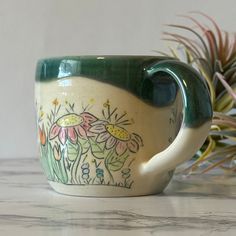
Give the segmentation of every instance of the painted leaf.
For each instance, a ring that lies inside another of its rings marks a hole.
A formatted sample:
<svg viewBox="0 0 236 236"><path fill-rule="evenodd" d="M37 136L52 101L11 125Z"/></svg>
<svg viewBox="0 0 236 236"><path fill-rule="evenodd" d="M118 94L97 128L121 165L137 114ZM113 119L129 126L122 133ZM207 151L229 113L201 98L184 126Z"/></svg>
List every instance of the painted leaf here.
<svg viewBox="0 0 236 236"><path fill-rule="evenodd" d="M64 152L61 153L62 157L59 161L54 158L53 149L50 143L48 145L48 157L50 170L54 176L53 180L55 180L59 182L66 183L68 182L68 177L66 172L66 168L64 162Z"/></svg>
<svg viewBox="0 0 236 236"><path fill-rule="evenodd" d="M94 137L90 137L92 138L89 138L90 145L91 147L91 151L94 156L99 159L104 159L105 155L106 157L107 150L105 150L105 143L97 143Z"/></svg>
<svg viewBox="0 0 236 236"><path fill-rule="evenodd" d="M119 156L115 153L109 158L108 158L107 162L107 166L110 171L117 171L121 169L124 165L126 160L127 160L128 156L127 154L125 155Z"/></svg>
<svg viewBox="0 0 236 236"><path fill-rule="evenodd" d="M53 163L54 165L54 159L53 150L51 145L50 142L48 142L47 149L48 167L49 165L50 175L53 176L54 176L54 170L53 165L54 167ZM53 178L52 180L54 180L54 177Z"/></svg>
<svg viewBox="0 0 236 236"><path fill-rule="evenodd" d="M86 139L79 139L79 141L81 145L82 150L82 154L86 153L89 149L90 147L90 142Z"/></svg>
<svg viewBox="0 0 236 236"><path fill-rule="evenodd" d="M53 170L49 165L47 153L47 147L42 145L40 147L40 152L41 156L40 161L43 168L43 170L45 174L46 175L48 180L53 180L54 178Z"/></svg>
<svg viewBox="0 0 236 236"><path fill-rule="evenodd" d="M70 161L75 161L75 160L77 157L81 147L80 146L78 143L75 144L69 141L66 145L67 149L67 156Z"/></svg>
<svg viewBox="0 0 236 236"><path fill-rule="evenodd" d="M48 156L49 164L51 168L54 175L54 181L57 181L61 182L60 174L60 170L59 170L57 162L59 162L54 158L53 149L50 143L49 142L48 149Z"/></svg>
<svg viewBox="0 0 236 236"><path fill-rule="evenodd" d="M62 157L60 161L57 161L55 160L57 167L58 172L57 175L60 181L65 184L68 182L68 176L67 174L65 165L64 160L64 152L62 152Z"/></svg>

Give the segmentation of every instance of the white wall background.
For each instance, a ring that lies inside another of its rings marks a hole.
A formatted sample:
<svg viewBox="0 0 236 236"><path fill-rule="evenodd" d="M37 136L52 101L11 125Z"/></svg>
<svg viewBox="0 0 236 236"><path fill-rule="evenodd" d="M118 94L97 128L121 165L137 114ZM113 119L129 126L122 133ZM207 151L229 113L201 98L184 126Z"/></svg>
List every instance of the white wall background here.
<svg viewBox="0 0 236 236"><path fill-rule="evenodd" d="M200 10L214 17L223 30L236 31L235 19L236 0L230 0L221 1L217 0L134 0L0 0L0 117L0 158L23 157L32 157L37 155L35 124L34 102L33 98L34 92L34 72L37 59L43 57L83 54L155 54L152 50L158 49L165 50L166 46L160 39L161 33L165 28L162 24L178 22L179 18L175 15L195 10Z"/></svg>

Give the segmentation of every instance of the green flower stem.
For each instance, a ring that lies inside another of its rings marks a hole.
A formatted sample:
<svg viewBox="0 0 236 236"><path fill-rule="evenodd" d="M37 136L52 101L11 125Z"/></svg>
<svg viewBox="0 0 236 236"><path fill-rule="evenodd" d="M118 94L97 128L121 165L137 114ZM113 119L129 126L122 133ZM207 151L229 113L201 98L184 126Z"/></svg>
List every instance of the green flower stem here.
<svg viewBox="0 0 236 236"><path fill-rule="evenodd" d="M51 168L47 158L47 153L46 146L41 145L40 148L41 153L41 157L40 160L44 171L48 179L53 181L54 179L54 174L52 169Z"/></svg>
<svg viewBox="0 0 236 236"><path fill-rule="evenodd" d="M112 158L113 153L114 155L115 149L112 149L108 154L106 158L105 159L105 163L104 161L105 165L105 166L109 175L112 182L114 183L114 179L109 169L108 164L110 160L110 158Z"/></svg>
<svg viewBox="0 0 236 236"><path fill-rule="evenodd" d="M62 160L58 161L58 164L60 176L63 183L66 184L68 181L68 177L64 161L64 159L60 159Z"/></svg>
<svg viewBox="0 0 236 236"><path fill-rule="evenodd" d="M75 184L80 182L80 180L79 182L77 178L78 170L82 154L82 148L79 148L78 151L76 158L73 164L72 163L71 174L71 180L72 184Z"/></svg>
<svg viewBox="0 0 236 236"><path fill-rule="evenodd" d="M50 175L54 178L52 179L54 182L55 177L55 173L56 174L53 167L54 166L53 163L54 158L52 148L50 143L48 139L47 140L47 151L45 156L47 159L48 164L49 168L51 174Z"/></svg>

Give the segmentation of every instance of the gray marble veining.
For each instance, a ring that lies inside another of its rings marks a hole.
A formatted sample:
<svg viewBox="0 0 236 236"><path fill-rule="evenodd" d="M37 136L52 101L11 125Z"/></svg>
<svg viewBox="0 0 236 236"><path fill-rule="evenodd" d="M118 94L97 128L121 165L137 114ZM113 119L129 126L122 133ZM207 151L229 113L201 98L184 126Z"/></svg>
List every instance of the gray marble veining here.
<svg viewBox="0 0 236 236"><path fill-rule="evenodd" d="M236 178L231 176L224 178L215 176L209 177L202 185L202 178L207 178L203 176L197 176L183 180L176 176L164 193L159 195L127 198L96 198L74 197L58 194L52 191L43 175L38 159L31 159L0 159L0 235L48 235L52 236L83 235L132 235L179 235L183 236L188 235L228 235L226 236L236 235Z"/></svg>

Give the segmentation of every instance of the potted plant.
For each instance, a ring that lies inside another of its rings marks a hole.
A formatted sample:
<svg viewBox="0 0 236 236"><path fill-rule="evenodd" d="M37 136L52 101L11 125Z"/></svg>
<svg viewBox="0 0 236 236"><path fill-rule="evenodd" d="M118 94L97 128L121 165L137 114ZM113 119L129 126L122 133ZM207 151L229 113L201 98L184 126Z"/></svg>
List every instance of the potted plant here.
<svg viewBox="0 0 236 236"><path fill-rule="evenodd" d="M180 15L191 23L191 25L169 24L167 26L170 30L163 32L164 40L175 44L169 48L170 53L158 52L166 56L172 56L187 63L199 71L205 81L211 96L211 100L214 111L214 115L210 132L208 137L205 143L193 159L193 161L188 167L184 169L185 173L199 172L204 173L217 169L223 170L223 173L235 174L236 170L236 112L234 111L236 98L236 33L231 34L221 30L215 21L209 16L200 12L192 12L187 15ZM209 27L197 19L197 17L203 17L210 25ZM186 32L191 36L184 36Z"/></svg>

